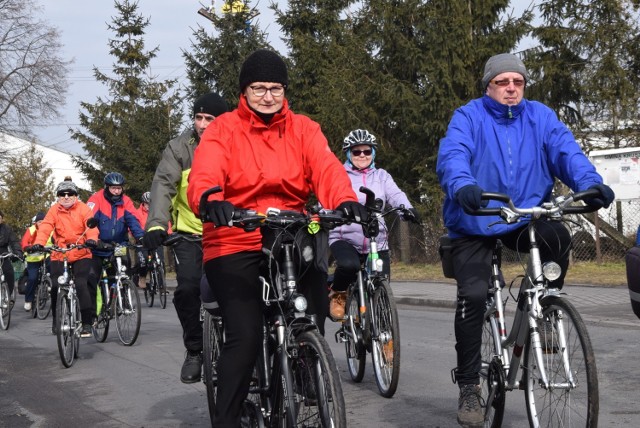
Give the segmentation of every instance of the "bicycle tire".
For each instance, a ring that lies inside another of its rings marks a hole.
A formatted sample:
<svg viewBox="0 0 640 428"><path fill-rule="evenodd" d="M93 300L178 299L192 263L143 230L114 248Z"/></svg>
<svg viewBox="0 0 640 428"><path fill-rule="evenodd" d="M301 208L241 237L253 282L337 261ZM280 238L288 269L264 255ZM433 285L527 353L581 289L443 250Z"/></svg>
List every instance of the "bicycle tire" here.
<svg viewBox="0 0 640 428"><path fill-rule="evenodd" d="M101 343L105 342L108 336L110 323L110 305L107 305L107 299L104 293L105 293L102 282L98 286L99 290L97 291L103 294L102 299L102 308L99 314L98 314L95 326L91 329L94 337L97 342Z"/></svg>
<svg viewBox="0 0 640 428"><path fill-rule="evenodd" d="M146 284L146 288L144 290L145 301L146 301L148 307L153 307L155 298L155 294L157 289L155 275L153 271L150 276L150 282Z"/></svg>
<svg viewBox="0 0 640 428"><path fill-rule="evenodd" d="M123 279L120 284L120 289L121 301L116 301L115 315L116 319L116 329L121 343L126 346L132 346L138 338L141 322L141 312L140 297L134 284L128 279Z"/></svg>
<svg viewBox="0 0 640 428"><path fill-rule="evenodd" d="M504 373L497 356L496 340L499 340L497 324L494 311L489 311L485 316L483 323L481 350L481 368L479 374L479 382L481 390L482 404L485 421L484 426L488 428L499 428L502 424L504 414L506 393L504 386ZM490 301L487 305L491 305Z"/></svg>
<svg viewBox="0 0 640 428"><path fill-rule="evenodd" d="M8 330L9 326L10 326L11 308L10 294L9 293L8 285L4 280L0 285L0 327L4 330Z"/></svg>
<svg viewBox="0 0 640 428"><path fill-rule="evenodd" d="M204 375L203 379L206 387L208 405L211 422L213 425L214 414L217 392L217 363L222 348L223 338L223 332L222 321L220 317L216 317L205 311L203 327L203 334L204 338L203 345L203 369Z"/></svg>
<svg viewBox="0 0 640 428"><path fill-rule="evenodd" d="M164 266L161 262L157 266L157 286L156 291L158 294L161 306L161 308L166 309L167 303L167 295L168 293L166 289L165 273Z"/></svg>
<svg viewBox="0 0 640 428"><path fill-rule="evenodd" d="M76 327L74 317L71 311L71 302L67 290L60 289L58 293L57 310L57 316L56 320L57 324L57 343L60 357L63 364L66 368L72 367L76 354L75 347L76 343L75 338L75 331Z"/></svg>
<svg viewBox="0 0 640 428"><path fill-rule="evenodd" d="M545 332L539 327L543 351L542 359L549 382L557 386L544 390L539 379L539 370L530 336L527 341L524 360L525 398L528 416L531 426L537 426L596 427L598 422L599 404L597 370L591 342L584 322L571 302L559 296L546 296L541 301L543 317L538 323L549 321L552 329ZM563 361L563 350L558 340L560 332L564 331L568 359L571 365L570 370L573 374L576 388L559 387L569 383Z"/></svg>
<svg viewBox="0 0 640 428"><path fill-rule="evenodd" d="M51 311L51 298L50 293L53 286L52 281L50 277L45 275L40 282L36 291L36 301L35 303L37 314L38 319L42 320L46 319Z"/></svg>
<svg viewBox="0 0 640 428"><path fill-rule="evenodd" d="M344 399L339 374L333 356L327 343L317 330L303 331L295 337L295 346L298 350L295 356L290 357L290 364L297 404L296 415L297 426L332 427L346 427L346 415Z"/></svg>
<svg viewBox="0 0 640 428"><path fill-rule="evenodd" d="M370 314L373 332L377 332L377 337L372 337L372 357L376 383L380 394L386 398L392 397L397 389L400 371L400 353L401 341L397 309L391 288L385 279L373 278L374 292L371 310Z"/></svg>
<svg viewBox="0 0 640 428"><path fill-rule="evenodd" d="M345 350L346 354L347 364L348 371L352 380L357 383L361 382L364 376L366 365L366 349L363 343L363 339L361 319L359 308L359 294L358 289L354 287L348 294L346 305L346 317L347 321L342 325L346 332ZM352 318L356 336L354 339L349 331L348 324Z"/></svg>

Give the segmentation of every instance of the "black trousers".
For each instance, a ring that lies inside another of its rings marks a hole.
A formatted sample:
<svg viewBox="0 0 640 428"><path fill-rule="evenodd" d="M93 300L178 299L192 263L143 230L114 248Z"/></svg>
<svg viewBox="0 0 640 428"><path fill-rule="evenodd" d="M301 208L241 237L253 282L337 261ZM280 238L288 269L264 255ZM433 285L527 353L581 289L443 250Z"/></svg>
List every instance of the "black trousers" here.
<svg viewBox="0 0 640 428"><path fill-rule="evenodd" d="M524 226L508 234L492 237L484 237L472 236L454 239L452 251L454 272L457 283L457 307L455 317L455 328L457 359L456 379L459 385L478 384L481 361L481 353L482 323L491 274L491 259L497 238L501 240L506 247L521 252L529 252L529 239L527 227ZM536 239L540 248L542 262L553 261L559 263L563 273L559 279L551 283L551 287L562 288L569 262L569 253L571 238L568 231L561 222L547 221L549 222L538 222Z"/></svg>
<svg viewBox="0 0 640 428"><path fill-rule="evenodd" d="M203 331L200 319L200 309L201 305L200 294L200 282L202 275L202 247L200 242L181 240L172 247L176 260L176 273L177 287L174 293L173 303L183 330L183 340L185 348L190 351L202 351L202 339Z"/></svg>
<svg viewBox="0 0 640 428"><path fill-rule="evenodd" d="M206 261L205 268L207 279L221 308L225 329L225 341L218 365L218 380L217 399L213 427L239 427L241 406L248 393L249 384L253 369L262 341L263 312L262 287L258 279L264 258L261 252L242 252ZM324 321L327 315L328 303L326 284L326 274L311 266L302 276L299 281L299 290L307 297L308 303L307 313L316 315L319 329L324 335Z"/></svg>
<svg viewBox="0 0 640 428"><path fill-rule="evenodd" d="M89 279L92 269L92 258L82 258L70 264L73 271L73 276L81 311L82 324L91 324L92 320L92 315L96 311L91 309L95 306L95 294L92 302L89 291ZM51 306L54 319L56 315L58 288L58 277L64 273L64 263L61 261L51 261L51 276L52 282L51 299Z"/></svg>
<svg viewBox="0 0 640 428"><path fill-rule="evenodd" d="M346 241L338 240L330 245L330 250L332 255L336 262L336 266L332 286L332 290L337 291L346 291L349 285L356 280L357 273L360 269L362 260L368 255L366 254L362 255L357 251L355 247ZM379 258L383 260L383 272L390 277L390 258L388 250L378 252Z"/></svg>
<svg viewBox="0 0 640 428"><path fill-rule="evenodd" d="M11 258L9 257L2 260L2 270L5 276L5 280L8 286L9 295L12 295L15 283L15 276L13 266L11 262Z"/></svg>

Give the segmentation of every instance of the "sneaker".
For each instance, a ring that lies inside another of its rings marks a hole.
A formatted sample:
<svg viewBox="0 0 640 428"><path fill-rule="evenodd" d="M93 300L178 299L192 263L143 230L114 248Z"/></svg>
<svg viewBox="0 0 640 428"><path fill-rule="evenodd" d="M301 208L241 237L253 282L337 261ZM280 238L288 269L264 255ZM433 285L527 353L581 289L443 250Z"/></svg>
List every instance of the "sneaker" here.
<svg viewBox="0 0 640 428"><path fill-rule="evenodd" d="M81 338L90 338L92 335L91 325L89 324L83 324L82 329L80 335Z"/></svg>
<svg viewBox="0 0 640 428"><path fill-rule="evenodd" d="M32 303L30 302L25 302L24 306L24 310L27 311L31 311L32 307Z"/></svg>
<svg viewBox="0 0 640 428"><path fill-rule="evenodd" d="M394 347L393 338L386 343L384 343L382 348L383 350L384 358L386 362L387 363L391 365L393 364L393 353Z"/></svg>
<svg viewBox="0 0 640 428"><path fill-rule="evenodd" d="M187 351L185 359L181 371L181 381L186 384L199 382L201 379L201 372L203 359L201 351Z"/></svg>
<svg viewBox="0 0 640 428"><path fill-rule="evenodd" d="M557 353L559 349L558 342L558 338L554 328L551 322L547 318L539 323L539 335L542 348L543 352L548 354L553 353Z"/></svg>
<svg viewBox="0 0 640 428"><path fill-rule="evenodd" d="M344 319L345 314L346 298L347 292L342 292L332 291L329 296L330 302L329 309L330 317L335 321Z"/></svg>
<svg viewBox="0 0 640 428"><path fill-rule="evenodd" d="M466 427L482 427L484 424L484 415L481 404L480 387L479 385L469 384L460 385L459 405L458 406L457 420L460 425Z"/></svg>

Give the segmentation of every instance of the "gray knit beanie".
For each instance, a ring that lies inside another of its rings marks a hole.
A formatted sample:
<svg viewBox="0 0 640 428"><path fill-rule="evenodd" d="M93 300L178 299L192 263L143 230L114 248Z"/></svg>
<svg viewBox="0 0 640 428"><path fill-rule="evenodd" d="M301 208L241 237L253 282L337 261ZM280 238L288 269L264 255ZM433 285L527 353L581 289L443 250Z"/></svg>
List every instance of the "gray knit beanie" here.
<svg viewBox="0 0 640 428"><path fill-rule="evenodd" d="M484 74L482 80L483 88L486 88L491 80L496 76L502 73L509 72L515 72L521 74L526 82L528 79L528 73L522 61L516 56L512 54L504 53L493 56L487 60L484 70Z"/></svg>

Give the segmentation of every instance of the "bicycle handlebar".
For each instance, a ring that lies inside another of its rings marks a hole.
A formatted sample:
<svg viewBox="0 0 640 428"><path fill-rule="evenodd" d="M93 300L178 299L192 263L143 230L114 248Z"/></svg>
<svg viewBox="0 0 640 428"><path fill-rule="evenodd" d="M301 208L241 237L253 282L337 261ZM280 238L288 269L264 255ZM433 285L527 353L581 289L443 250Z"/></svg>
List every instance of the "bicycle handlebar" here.
<svg viewBox="0 0 640 428"><path fill-rule="evenodd" d="M507 204L506 206L482 208L467 213L471 215L484 216L490 216L494 215L499 216L508 223L516 222L520 218L524 216L530 216L535 219L542 217L558 217L564 214L580 214L596 212L599 208L588 205L572 205L573 203L594 197L600 196L600 192L596 189L588 189L581 192L571 193L556 198L550 202L546 202L541 205L528 208L520 208L515 206L509 195L501 193L487 192L483 192L480 198L484 201L489 201L493 200Z"/></svg>

